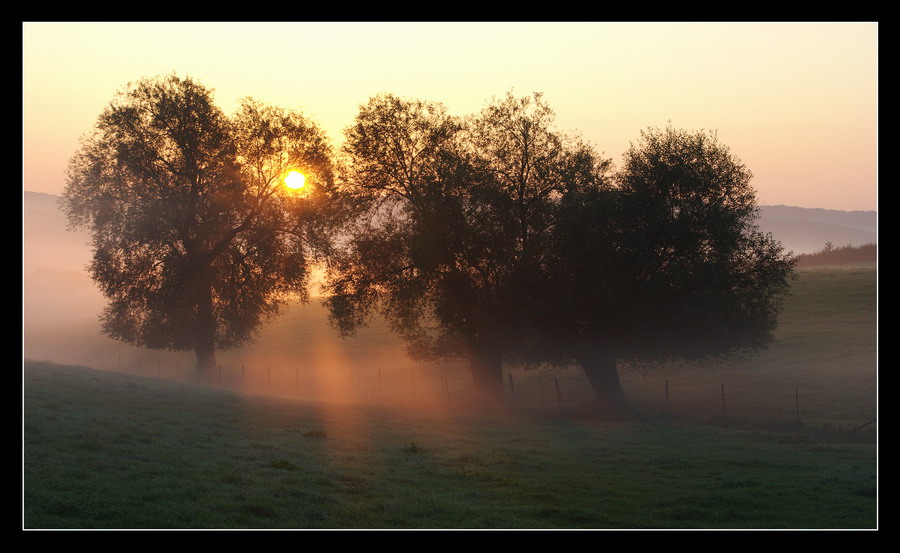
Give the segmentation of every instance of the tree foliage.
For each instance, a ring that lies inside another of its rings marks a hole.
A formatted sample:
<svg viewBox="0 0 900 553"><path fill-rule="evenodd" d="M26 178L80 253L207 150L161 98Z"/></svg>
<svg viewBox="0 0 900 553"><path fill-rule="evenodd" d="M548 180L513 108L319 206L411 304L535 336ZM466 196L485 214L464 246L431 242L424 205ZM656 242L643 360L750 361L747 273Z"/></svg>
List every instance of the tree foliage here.
<svg viewBox="0 0 900 553"><path fill-rule="evenodd" d="M536 314L527 301L535 295L530 291L544 274L541 264L546 256L554 197L569 173L578 171L574 160L581 161L574 142L551 130L552 112L539 96L516 98L509 94L468 119L451 118L441 105L380 95L362 107L354 125L348 129L345 151L350 161L346 181L368 205L352 235L346 257L331 271L331 296L328 302L337 324L347 332L360 325L374 308L381 311L420 357L462 356L468 360L478 388L493 395L502 390L501 360L515 354Z"/></svg>
<svg viewBox="0 0 900 553"><path fill-rule="evenodd" d="M762 234L756 225L757 210L749 170L711 133L648 129L628 151L618 172L588 145L554 130L553 113L539 95L517 98L510 94L464 120L452 117L438 104L381 96L370 99L347 132L345 152L349 160L345 181L365 205L339 265L331 268L329 307L339 328L350 333L378 309L421 357L458 355L467 358L477 385L494 395L502 388L502 360L557 364L580 363L601 400L621 407L625 402L618 378L617 360L696 359L767 346L795 263L769 235Z"/></svg>
<svg viewBox="0 0 900 553"><path fill-rule="evenodd" d="M599 399L620 406L625 403L618 377L617 360L701 359L769 345L795 261L771 236L759 232L751 172L711 132L647 129L625 154L618 172L588 144L554 130L554 113L540 95L496 98L477 114L462 118L449 115L443 105L384 94L369 99L346 130L341 169L333 170L331 149L321 130L301 114L245 100L236 114L228 118L214 105L211 91L191 80L173 76L139 81L115 97L71 161L63 203L72 225L91 227L94 250L90 271L109 301L102 318L104 332L117 339L146 347L195 350L201 372L214 368L215 349L242 345L291 298L306 300L311 264L318 256L329 259L326 303L340 332L350 334L378 311L419 358L465 357L480 390L494 397L502 392L502 361L582 365ZM291 169L304 171L311 184L299 194L280 185Z"/></svg>
<svg viewBox="0 0 900 553"><path fill-rule="evenodd" d="M627 152L611 187L573 188L561 201L557 218L554 275L556 330L551 336L566 347L585 369L599 397L616 405L624 402L616 371L616 359L638 360L695 359L766 347L771 341L783 297L793 276L794 259L771 236L760 232L756 223L758 213L749 170L719 142L715 133L649 128Z"/></svg>
<svg viewBox="0 0 900 553"><path fill-rule="evenodd" d="M794 260L771 235L762 233L757 226L758 210L749 170L711 132L690 132L668 128L661 131L652 129L643 133L641 141L627 152L617 180L626 199L624 224L632 230L623 252L635 265L635 297L642 299L637 305L653 315L640 317L640 343L620 337L624 352L631 356L672 356L691 358L727 353L736 349L766 347L771 341L781 303L793 274Z"/></svg>
<svg viewBox="0 0 900 553"><path fill-rule="evenodd" d="M86 137L70 163L62 204L72 226L90 227L94 253L89 270L109 302L102 316L103 331L117 340L146 347L196 351L201 372L214 368L214 349L234 347L247 342L259 327L274 316L288 297L305 299L312 255L326 251L330 240L324 199L333 193L330 147L320 129L301 115L246 100L233 118L226 117L214 104L211 91L191 79L172 76L141 80L119 93L99 117L93 133ZM313 183L304 195L291 193L280 183L287 169L302 169Z"/></svg>

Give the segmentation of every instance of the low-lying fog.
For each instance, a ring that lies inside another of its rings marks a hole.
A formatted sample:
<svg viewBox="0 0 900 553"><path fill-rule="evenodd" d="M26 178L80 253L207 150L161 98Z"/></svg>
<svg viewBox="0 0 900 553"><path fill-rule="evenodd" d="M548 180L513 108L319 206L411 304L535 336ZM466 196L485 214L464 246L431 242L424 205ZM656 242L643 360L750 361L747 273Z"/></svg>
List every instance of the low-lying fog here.
<svg viewBox="0 0 900 553"><path fill-rule="evenodd" d="M447 393L447 387L470 386L461 365L450 363L437 365L414 362L406 356L404 345L379 321L344 340L328 323L327 311L316 297L307 304L292 303L279 318L263 329L255 342L243 348L217 352L220 385L227 388L295 397L321 397L359 401L415 400L421 402ZM102 335L98 317L104 306L104 299L84 269L90 258L87 232L67 232L64 216L58 210L55 196L30 193L26 195L23 232L23 358L83 365L100 369L189 381L195 370L194 353L143 349L118 343Z"/></svg>

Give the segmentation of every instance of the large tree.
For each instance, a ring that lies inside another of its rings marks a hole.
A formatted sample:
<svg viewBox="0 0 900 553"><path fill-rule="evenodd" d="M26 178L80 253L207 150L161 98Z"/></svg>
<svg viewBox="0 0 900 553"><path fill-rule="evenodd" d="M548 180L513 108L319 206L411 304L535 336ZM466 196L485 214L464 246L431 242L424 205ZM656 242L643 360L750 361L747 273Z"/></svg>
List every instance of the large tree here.
<svg viewBox="0 0 900 553"><path fill-rule="evenodd" d="M87 136L70 163L62 204L72 226L91 228L93 255L89 270L109 302L101 318L103 331L114 339L144 347L195 351L199 376L208 377L215 368L215 350L242 345L292 297L306 298L312 256L327 249L329 238L325 200L333 188L330 147L319 128L300 114L246 101L232 119L215 106L211 91L192 79L171 76L140 80L119 93L99 117L93 133ZM290 169L305 173L308 184L301 193L284 188L282 180Z"/></svg>
<svg viewBox="0 0 900 553"><path fill-rule="evenodd" d="M552 130L552 112L538 95L518 99L510 95L491 104L479 114L464 120L448 116L442 105L382 95L362 107L354 125L347 130L345 146L348 162L345 180L365 205L341 263L332 267L329 306L341 330L349 333L377 308L409 343L414 355L430 358L456 356L467 358L476 387L490 398L502 394L502 360L516 355L537 317L528 300L534 296L529 291L545 273L540 265L546 256L554 195L567 174L579 172L579 163L594 171L593 160L578 156L577 144Z"/></svg>
<svg viewBox="0 0 900 553"><path fill-rule="evenodd" d="M619 409L627 404L618 377L617 361L696 360L763 348L771 342L781 304L793 275L794 258L770 235L761 232L756 223L758 212L750 172L712 132L691 132L669 128L644 130L639 141L625 153L622 165L611 183L603 185L570 183L560 201L554 229L553 297L547 310L553 313L546 337L558 348L563 346L584 369L599 401Z"/></svg>

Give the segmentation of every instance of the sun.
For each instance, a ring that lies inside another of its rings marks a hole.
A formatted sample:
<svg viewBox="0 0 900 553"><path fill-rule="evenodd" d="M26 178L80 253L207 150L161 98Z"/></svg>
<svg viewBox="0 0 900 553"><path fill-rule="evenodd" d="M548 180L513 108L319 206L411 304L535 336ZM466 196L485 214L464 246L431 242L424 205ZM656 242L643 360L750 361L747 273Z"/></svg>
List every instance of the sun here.
<svg viewBox="0 0 900 553"><path fill-rule="evenodd" d="M301 173L297 171L291 171L285 176L284 181L285 185L289 188L296 190L300 189L304 187L306 182L306 177Z"/></svg>

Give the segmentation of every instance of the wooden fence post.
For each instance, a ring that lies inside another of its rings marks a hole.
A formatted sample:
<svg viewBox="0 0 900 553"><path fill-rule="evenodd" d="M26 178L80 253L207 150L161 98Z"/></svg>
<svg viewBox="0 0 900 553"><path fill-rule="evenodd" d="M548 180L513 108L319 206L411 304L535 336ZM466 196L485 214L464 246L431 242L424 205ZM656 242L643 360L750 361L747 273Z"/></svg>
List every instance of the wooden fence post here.
<svg viewBox="0 0 900 553"><path fill-rule="evenodd" d="M562 404L562 400L559 382L558 381L558 377L554 377L555 383L558 402L561 407Z"/></svg>
<svg viewBox="0 0 900 553"><path fill-rule="evenodd" d="M511 373L508 373L508 377L510 385L512 395L515 396L515 392L513 380L513 377Z"/></svg>

